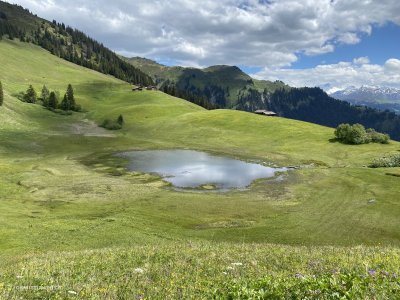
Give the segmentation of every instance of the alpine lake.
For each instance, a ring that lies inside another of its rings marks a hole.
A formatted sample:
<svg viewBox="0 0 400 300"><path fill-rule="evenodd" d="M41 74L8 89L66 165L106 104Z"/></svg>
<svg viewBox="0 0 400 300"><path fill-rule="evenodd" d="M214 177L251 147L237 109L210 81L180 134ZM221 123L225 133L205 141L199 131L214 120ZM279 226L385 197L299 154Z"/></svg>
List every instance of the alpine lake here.
<svg viewBox="0 0 400 300"><path fill-rule="evenodd" d="M128 171L156 174L179 190L227 191L235 189L238 190L244 190L250 186L252 182L258 179L275 177L278 173L287 171L287 168L278 168L239 160L226 157L213 155L205 152L190 150L147 150L143 151L128 151L117 154L117 156L128 160L127 167Z"/></svg>

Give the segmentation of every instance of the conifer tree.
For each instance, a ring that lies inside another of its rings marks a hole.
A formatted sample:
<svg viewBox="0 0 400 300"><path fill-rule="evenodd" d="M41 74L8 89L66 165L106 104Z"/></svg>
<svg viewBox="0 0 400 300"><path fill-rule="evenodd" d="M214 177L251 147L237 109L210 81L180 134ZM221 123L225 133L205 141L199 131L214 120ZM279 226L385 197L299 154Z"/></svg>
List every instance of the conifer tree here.
<svg viewBox="0 0 400 300"><path fill-rule="evenodd" d="M56 96L55 92L51 92L49 96L48 105L48 107L52 109L56 109L58 105L57 97Z"/></svg>
<svg viewBox="0 0 400 300"><path fill-rule="evenodd" d="M61 109L65 111L71 110L71 105L69 100L68 99L67 94L65 94L60 106Z"/></svg>
<svg viewBox="0 0 400 300"><path fill-rule="evenodd" d="M118 120L117 118L117 123L122 126L124 124L124 120L122 115L119 115Z"/></svg>
<svg viewBox="0 0 400 300"><path fill-rule="evenodd" d="M36 103L37 97L36 91L34 89L32 85L30 85L23 97L24 101L28 103Z"/></svg>
<svg viewBox="0 0 400 300"><path fill-rule="evenodd" d="M4 105L3 104L4 97L2 84L0 80L0 106Z"/></svg>
<svg viewBox="0 0 400 300"><path fill-rule="evenodd" d="M41 100L43 101L43 105L47 107L48 105L49 97L50 93L46 86L44 85L41 92Z"/></svg>
<svg viewBox="0 0 400 300"><path fill-rule="evenodd" d="M71 110L75 110L76 104L74 96L74 92L71 84L69 84L67 88L66 95L67 99L69 103L70 107Z"/></svg>

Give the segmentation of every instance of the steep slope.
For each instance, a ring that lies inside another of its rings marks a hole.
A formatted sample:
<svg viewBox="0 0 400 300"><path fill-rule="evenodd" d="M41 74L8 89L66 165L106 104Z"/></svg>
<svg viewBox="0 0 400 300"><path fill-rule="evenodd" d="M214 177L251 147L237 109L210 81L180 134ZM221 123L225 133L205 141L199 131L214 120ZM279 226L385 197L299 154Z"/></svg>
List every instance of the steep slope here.
<svg viewBox="0 0 400 300"><path fill-rule="evenodd" d="M140 83L147 85L153 83L150 77L119 58L116 54L101 44L80 31L55 21L50 22L40 18L32 14L21 6L15 5L0 1L0 37L4 35L11 39L16 38L36 44L48 50L53 54L63 58L76 64L90 68L106 74L110 74L116 77L129 82Z"/></svg>

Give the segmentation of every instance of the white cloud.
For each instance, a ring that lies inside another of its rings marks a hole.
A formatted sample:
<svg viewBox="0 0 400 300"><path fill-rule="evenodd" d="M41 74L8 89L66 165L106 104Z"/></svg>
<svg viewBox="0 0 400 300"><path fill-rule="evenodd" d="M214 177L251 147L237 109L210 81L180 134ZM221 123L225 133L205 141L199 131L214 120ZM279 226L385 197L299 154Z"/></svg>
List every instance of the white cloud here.
<svg viewBox="0 0 400 300"><path fill-rule="evenodd" d="M392 72L400 72L400 60L391 58L393 59L391 59L387 60L384 65L386 70L391 73Z"/></svg>
<svg viewBox="0 0 400 300"><path fill-rule="evenodd" d="M10 0L26 7L39 15L51 20L55 19L80 29L120 53L172 60L178 62L198 65L227 64L268 67L288 66L297 60L298 54L315 55L334 51L337 44L352 44L360 42L360 33L371 34L371 24L383 24L389 20L400 25L400 0L383 0L379 1L361 0L272 0L268 1L252 0L206 0L202 1L194 0L116 0L112 1L104 0ZM389 61L388 69L394 66Z"/></svg>
<svg viewBox="0 0 400 300"><path fill-rule="evenodd" d="M400 60L396 59L390 59L385 62L384 65L370 64L368 58L362 57L350 62L341 62L334 64L320 65L314 68L304 69L275 69L265 68L253 76L260 79L273 80L282 80L290 85L299 87L306 86L319 86L327 91L332 92L351 86L359 87L363 85L378 86L388 86L400 88Z"/></svg>
<svg viewBox="0 0 400 300"><path fill-rule="evenodd" d="M356 33L354 33L346 32L348 33L344 33L338 36L338 42L345 44L356 44L360 42L360 39Z"/></svg>
<svg viewBox="0 0 400 300"><path fill-rule="evenodd" d="M360 58L355 58L353 61L353 63L358 65L369 64L370 62L369 58L367 57L358 57Z"/></svg>

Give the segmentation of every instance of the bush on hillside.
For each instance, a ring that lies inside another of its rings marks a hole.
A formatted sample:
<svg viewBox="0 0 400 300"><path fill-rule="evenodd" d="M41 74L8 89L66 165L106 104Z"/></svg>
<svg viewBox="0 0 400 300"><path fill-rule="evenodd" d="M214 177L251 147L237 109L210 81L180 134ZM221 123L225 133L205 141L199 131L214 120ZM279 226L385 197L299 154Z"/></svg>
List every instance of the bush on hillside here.
<svg viewBox="0 0 400 300"><path fill-rule="evenodd" d="M400 167L400 153L396 153L398 154L392 154L376 159L371 163L369 167L374 168L383 168Z"/></svg>
<svg viewBox="0 0 400 300"><path fill-rule="evenodd" d="M118 123L118 121L107 119L103 121L103 122L100 126L106 129L111 130L118 130L122 128L122 125Z"/></svg>
<svg viewBox="0 0 400 300"><path fill-rule="evenodd" d="M337 140L345 144L349 144L358 145L362 144L375 143L388 144L390 140L389 135L377 132L373 129L368 129L366 130L364 126L360 124L356 124L352 125L348 124L340 124L336 129L334 134Z"/></svg>
<svg viewBox="0 0 400 300"><path fill-rule="evenodd" d="M117 130L122 129L122 127L124 123L124 119L122 115L119 115L117 119L116 120L112 120L108 119L104 120L102 124L100 126L106 129L111 130Z"/></svg>
<svg viewBox="0 0 400 300"><path fill-rule="evenodd" d="M390 138L388 134L385 134L377 132L373 129L367 129L367 134L369 137L372 143L375 143L388 144L390 140Z"/></svg>

